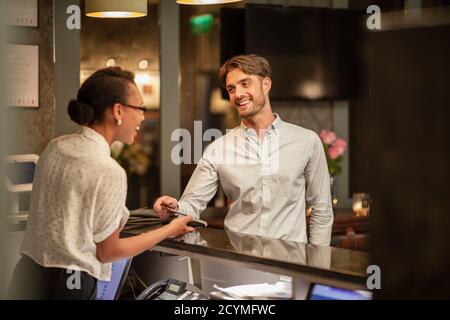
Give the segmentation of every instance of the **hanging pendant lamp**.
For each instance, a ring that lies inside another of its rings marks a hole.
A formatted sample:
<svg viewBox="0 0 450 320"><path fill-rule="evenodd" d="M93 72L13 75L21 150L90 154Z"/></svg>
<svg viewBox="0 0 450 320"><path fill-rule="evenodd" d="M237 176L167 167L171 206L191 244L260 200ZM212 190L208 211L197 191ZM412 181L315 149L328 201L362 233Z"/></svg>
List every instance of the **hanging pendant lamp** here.
<svg viewBox="0 0 450 320"><path fill-rule="evenodd" d="M147 15L147 0L85 0L85 6L86 16L92 17L103 18L129 18L142 17Z"/></svg>
<svg viewBox="0 0 450 320"><path fill-rule="evenodd" d="M175 1L179 4L194 5L202 5L221 4L225 4L227 3L240 2L244 0L177 0Z"/></svg>

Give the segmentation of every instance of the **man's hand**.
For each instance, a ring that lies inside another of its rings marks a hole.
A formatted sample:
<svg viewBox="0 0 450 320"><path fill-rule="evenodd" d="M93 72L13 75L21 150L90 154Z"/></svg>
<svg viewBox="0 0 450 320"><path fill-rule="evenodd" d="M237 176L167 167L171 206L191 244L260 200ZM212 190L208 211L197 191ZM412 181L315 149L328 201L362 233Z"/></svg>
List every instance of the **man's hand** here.
<svg viewBox="0 0 450 320"><path fill-rule="evenodd" d="M187 226L188 221L189 222L193 220L192 216L188 215L188 216L179 217L172 220L167 226L169 229L169 238L174 238L179 237L185 234L186 233L196 230L192 227Z"/></svg>
<svg viewBox="0 0 450 320"><path fill-rule="evenodd" d="M169 196L162 196L155 201L153 208L154 212L158 215L160 219L167 219L171 214L168 210L163 207L168 207L177 210L178 206L178 203L176 199Z"/></svg>

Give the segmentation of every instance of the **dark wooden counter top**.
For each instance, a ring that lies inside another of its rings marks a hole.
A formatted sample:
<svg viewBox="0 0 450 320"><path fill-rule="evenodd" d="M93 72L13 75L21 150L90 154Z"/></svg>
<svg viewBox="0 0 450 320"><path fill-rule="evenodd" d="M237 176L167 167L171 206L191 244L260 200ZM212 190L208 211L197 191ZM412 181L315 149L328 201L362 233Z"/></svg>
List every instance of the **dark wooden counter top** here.
<svg viewBox="0 0 450 320"><path fill-rule="evenodd" d="M201 228L178 239L165 240L155 247L153 250L187 256L195 258L219 260L240 266L253 268L264 271L294 276L300 276L312 282L317 282L352 289L366 289L367 267L370 263L370 257L368 253L332 247L324 247L290 241L245 234L214 228ZM126 235L140 234L152 228L147 226L134 228L127 231Z"/></svg>

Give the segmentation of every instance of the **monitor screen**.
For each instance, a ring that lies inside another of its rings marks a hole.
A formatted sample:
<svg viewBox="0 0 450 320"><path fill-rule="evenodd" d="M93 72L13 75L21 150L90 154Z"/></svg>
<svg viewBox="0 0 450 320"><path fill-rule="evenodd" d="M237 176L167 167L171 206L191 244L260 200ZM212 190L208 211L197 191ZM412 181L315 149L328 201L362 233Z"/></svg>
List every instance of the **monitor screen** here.
<svg viewBox="0 0 450 320"><path fill-rule="evenodd" d="M110 281L103 281L99 280L97 283L97 293L96 300L114 300L118 299L121 290L123 286L126 279L131 262L131 258L129 259L125 259L113 262Z"/></svg>
<svg viewBox="0 0 450 320"><path fill-rule="evenodd" d="M361 61L357 53L358 43L362 29L359 21L358 12L340 9L248 4L245 9L221 10L221 61L223 62L232 56L239 54L257 54L267 58L272 67L272 87L270 93L271 100L314 100L349 99L359 96L359 77ZM223 91L223 97L227 99L228 95Z"/></svg>
<svg viewBox="0 0 450 320"><path fill-rule="evenodd" d="M372 293L368 291L343 289L319 284L312 284L311 287L308 298L311 300L372 300Z"/></svg>
<svg viewBox="0 0 450 320"><path fill-rule="evenodd" d="M27 184L32 183L36 166L36 163L32 161L27 162L14 162L8 163L7 167L8 177L12 185Z"/></svg>
<svg viewBox="0 0 450 320"><path fill-rule="evenodd" d="M19 193L30 192L32 189L34 176L37 166L39 156L35 154L23 154L19 155L7 155L4 159L5 171L4 169L3 179L6 186L9 192L15 193Z"/></svg>

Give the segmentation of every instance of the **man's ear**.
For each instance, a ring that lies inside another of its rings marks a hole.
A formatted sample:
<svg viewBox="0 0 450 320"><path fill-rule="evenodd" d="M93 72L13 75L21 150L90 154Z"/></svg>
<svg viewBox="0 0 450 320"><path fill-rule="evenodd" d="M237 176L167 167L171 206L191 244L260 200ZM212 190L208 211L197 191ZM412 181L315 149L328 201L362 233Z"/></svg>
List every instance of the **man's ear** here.
<svg viewBox="0 0 450 320"><path fill-rule="evenodd" d="M263 88L265 93L268 93L270 91L272 83L271 78L267 77L266 76L263 80Z"/></svg>
<svg viewBox="0 0 450 320"><path fill-rule="evenodd" d="M119 103L115 103L112 107L112 115L114 120L116 121L122 118L122 107Z"/></svg>

